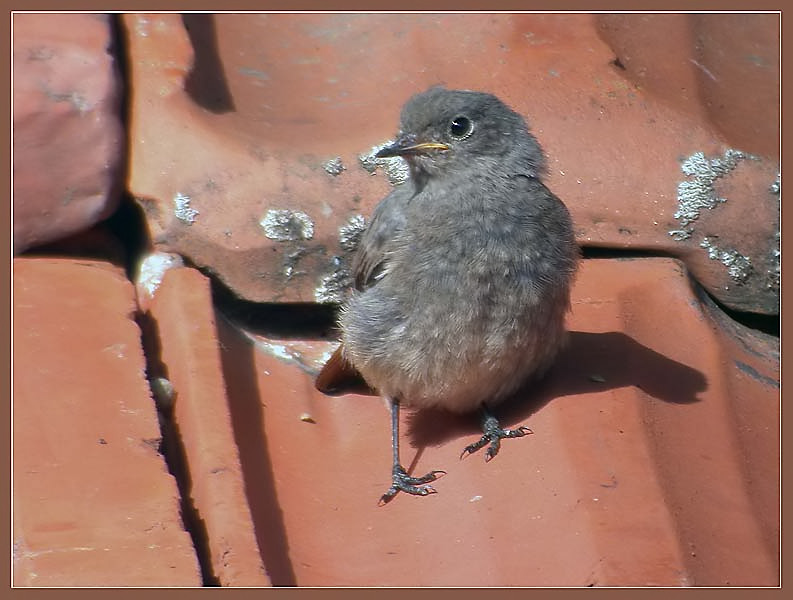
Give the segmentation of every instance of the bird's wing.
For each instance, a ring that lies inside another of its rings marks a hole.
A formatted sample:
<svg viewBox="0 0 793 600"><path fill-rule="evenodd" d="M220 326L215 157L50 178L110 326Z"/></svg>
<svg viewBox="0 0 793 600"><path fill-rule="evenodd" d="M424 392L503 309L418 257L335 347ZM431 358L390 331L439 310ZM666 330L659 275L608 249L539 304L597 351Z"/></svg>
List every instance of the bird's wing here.
<svg viewBox="0 0 793 600"><path fill-rule="evenodd" d="M405 204L412 194L407 185L403 184L395 189L379 203L374 212L367 228L361 237L357 250L353 257L351 266L356 289L361 291L376 284L379 279L386 274L388 253L390 243L403 227L405 222L404 209Z"/></svg>
<svg viewBox="0 0 793 600"><path fill-rule="evenodd" d="M376 284L387 273L387 261L390 243L404 226L405 220L403 208L412 195L407 184L402 184L378 204L366 229L360 238L357 249L353 256L351 266L356 289L362 291ZM345 390L366 387L365 383L355 368L345 360L343 351L340 346L330 357L316 378L315 388L324 393L333 394Z"/></svg>

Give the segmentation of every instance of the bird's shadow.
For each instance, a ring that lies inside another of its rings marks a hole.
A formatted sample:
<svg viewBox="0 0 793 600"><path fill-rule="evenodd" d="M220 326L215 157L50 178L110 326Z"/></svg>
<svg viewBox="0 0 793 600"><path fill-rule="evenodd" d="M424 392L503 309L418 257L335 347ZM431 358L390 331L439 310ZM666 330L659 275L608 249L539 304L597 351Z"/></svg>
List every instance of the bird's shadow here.
<svg viewBox="0 0 793 600"><path fill-rule="evenodd" d="M495 409L495 413L504 428L520 424L555 398L632 386L637 387L654 398L671 403L687 404L699 401L697 394L705 390L707 382L705 376L699 371L669 358L643 345L624 333L618 332L595 333L572 331L567 345L550 371L539 381L529 382ZM480 432L478 416L453 414L439 409L422 409L411 414L408 419L407 437L413 447L435 446L451 439Z"/></svg>

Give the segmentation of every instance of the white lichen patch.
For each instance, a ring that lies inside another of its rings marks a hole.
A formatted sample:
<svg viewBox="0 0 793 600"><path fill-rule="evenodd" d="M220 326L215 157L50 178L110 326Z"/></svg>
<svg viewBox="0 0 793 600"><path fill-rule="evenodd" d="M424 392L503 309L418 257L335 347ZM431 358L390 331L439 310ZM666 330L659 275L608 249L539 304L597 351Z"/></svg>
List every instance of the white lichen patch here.
<svg viewBox="0 0 793 600"><path fill-rule="evenodd" d="M349 290L352 286L352 279L351 274L345 262L338 257L333 257L332 261L333 265L333 271L322 276L318 285L314 291L315 300L319 303L340 303L344 301Z"/></svg>
<svg viewBox="0 0 793 600"><path fill-rule="evenodd" d="M190 225L195 222L196 218L200 211L190 207L191 198L183 193L178 193L173 197L174 207L174 214L176 218Z"/></svg>
<svg viewBox="0 0 793 600"><path fill-rule="evenodd" d="M183 265L183 260L179 255L170 253L160 252L155 252L145 256L139 264L136 281L136 286L138 293L152 298L160 285L166 271Z"/></svg>
<svg viewBox="0 0 793 600"><path fill-rule="evenodd" d="M365 218L361 215L353 215L348 219L346 223L339 227L339 244L341 248L349 252L353 251L357 248L360 238L366 227Z"/></svg>
<svg viewBox="0 0 793 600"><path fill-rule="evenodd" d="M744 283L754 271L749 257L741 254L734 249L723 249L716 246L713 239L709 237L705 237L699 246L706 249L711 260L718 260L726 266L729 276L738 283Z"/></svg>
<svg viewBox="0 0 793 600"><path fill-rule="evenodd" d="M715 185L719 179L728 175L744 160L758 160L755 156L738 150L728 149L722 157L708 158L701 152L694 153L681 164L681 169L688 179L679 182L677 191L678 209L673 216L680 222L680 228L668 232L675 240L680 241L691 239L695 232L691 225L700 218L703 211L712 210L729 199L718 196ZM729 277L737 283L744 283L750 278L754 271L751 259L737 250L717 244L718 234L701 238L699 246L706 250L710 259L719 261L726 267Z"/></svg>
<svg viewBox="0 0 793 600"><path fill-rule="evenodd" d="M696 152L682 163L681 169L688 178L678 184L677 196L678 209L673 216L680 222L682 229L673 230L668 233L676 239L687 239L691 234L691 230L686 229L688 225L697 220L703 210L711 210L728 199L717 196L714 183L720 178L732 172L740 161L752 157L746 153L736 150L730 149L725 152L723 157L709 159L701 152Z"/></svg>
<svg viewBox="0 0 793 600"><path fill-rule="evenodd" d="M324 170L329 174L333 176L337 176L341 174L346 168L343 163L341 157L336 157L332 159L327 161L323 166Z"/></svg>
<svg viewBox="0 0 793 600"><path fill-rule="evenodd" d="M380 145L373 146L370 150L359 155L359 162L364 169L371 174L375 174L377 167L382 168L391 184L396 185L403 183L409 176L409 168L407 162L401 157L376 158L375 155L382 149L390 145L391 141Z"/></svg>
<svg viewBox="0 0 793 600"><path fill-rule="evenodd" d="M313 238L314 232L314 224L312 220L306 213L287 209L269 209L259 223L263 230L266 237L276 241L290 241L309 240Z"/></svg>

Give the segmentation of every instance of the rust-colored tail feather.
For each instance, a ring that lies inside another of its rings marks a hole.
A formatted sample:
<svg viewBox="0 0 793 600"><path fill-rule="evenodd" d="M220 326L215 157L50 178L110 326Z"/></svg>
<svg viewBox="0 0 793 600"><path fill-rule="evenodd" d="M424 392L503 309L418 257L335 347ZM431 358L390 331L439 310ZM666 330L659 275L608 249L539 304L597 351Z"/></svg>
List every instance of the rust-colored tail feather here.
<svg viewBox="0 0 793 600"><path fill-rule="evenodd" d="M321 392L330 395L344 393L348 391L362 391L367 390L371 391L358 371L344 359L341 346L338 347L325 364L315 380L315 388Z"/></svg>

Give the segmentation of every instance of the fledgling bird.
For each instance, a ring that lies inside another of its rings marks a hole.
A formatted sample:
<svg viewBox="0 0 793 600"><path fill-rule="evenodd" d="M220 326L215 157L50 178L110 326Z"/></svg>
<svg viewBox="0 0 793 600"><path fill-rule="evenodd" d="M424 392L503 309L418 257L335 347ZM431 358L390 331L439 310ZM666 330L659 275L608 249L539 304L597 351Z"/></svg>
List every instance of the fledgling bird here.
<svg viewBox="0 0 793 600"><path fill-rule="evenodd" d="M345 363L357 370L368 384L391 402L393 460L392 485L379 501L384 505L400 491L420 496L436 492L429 484L446 472L434 471L412 478L400 464L398 420L400 404L415 408L436 407L455 412L481 411L483 437L463 450L463 457L487 445L486 461L498 453L501 439L529 434L528 428L502 429L491 410L530 378L546 372L567 338L563 319L570 305L570 289L579 253L567 207L539 180L545 169L544 153L523 118L491 94L434 87L409 99L401 111L401 129L395 142L379 151L376 158L402 156L409 165L409 177L379 203L351 261L356 287L340 312L341 346L317 377L317 389L332 392L336 376Z"/></svg>

